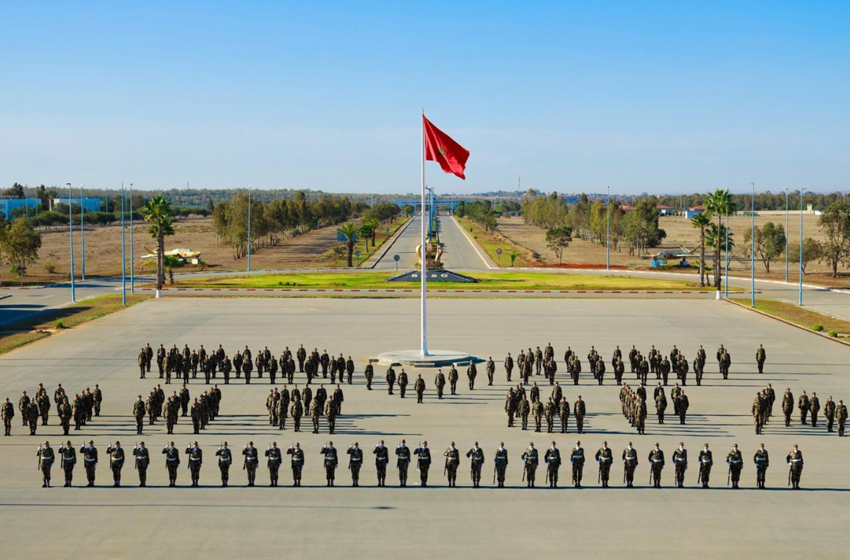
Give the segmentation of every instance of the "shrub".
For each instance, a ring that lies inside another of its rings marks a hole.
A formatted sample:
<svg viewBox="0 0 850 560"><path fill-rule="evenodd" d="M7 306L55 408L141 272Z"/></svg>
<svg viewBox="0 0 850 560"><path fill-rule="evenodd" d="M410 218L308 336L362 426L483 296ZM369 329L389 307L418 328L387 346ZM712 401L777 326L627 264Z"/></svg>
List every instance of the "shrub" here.
<svg viewBox="0 0 850 560"><path fill-rule="evenodd" d="M55 328L58 329L64 329L66 328L62 320L57 320L55 324Z"/></svg>
<svg viewBox="0 0 850 560"><path fill-rule="evenodd" d="M830 330L829 332L829 336L833 338L837 338L838 336L838 332L834 330Z"/></svg>
<svg viewBox="0 0 850 560"><path fill-rule="evenodd" d="M815 332L823 332L824 328L823 326L819 324L816 324L812 327Z"/></svg>
<svg viewBox="0 0 850 560"><path fill-rule="evenodd" d="M56 271L56 264L51 262L47 262L49 263L45 263L44 267L46 272L51 275L55 273Z"/></svg>

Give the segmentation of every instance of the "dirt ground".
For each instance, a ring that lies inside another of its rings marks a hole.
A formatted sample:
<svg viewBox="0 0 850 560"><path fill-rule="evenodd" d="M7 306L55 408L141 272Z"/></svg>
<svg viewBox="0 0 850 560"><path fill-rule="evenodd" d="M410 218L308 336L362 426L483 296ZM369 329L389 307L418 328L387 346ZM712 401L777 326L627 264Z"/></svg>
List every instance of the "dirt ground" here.
<svg viewBox="0 0 850 560"><path fill-rule="evenodd" d="M516 244L521 246L547 265L557 264L557 260L546 246L545 230L524 223L521 217L501 217L498 222L498 231ZM691 249L699 245L699 230L692 227L690 221L681 216L660 217L660 227L666 231L667 237L660 247L652 250L651 254L668 249ZM606 247L587 241L575 239L564 251L563 263L567 266L597 267L606 263ZM820 263L809 263L805 281L841 286L850 286L850 277L832 279L827 265ZM616 267L649 268L649 259L630 256L624 244L621 251L611 250L611 264ZM751 218L742 216L729 218L729 227L739 245L743 245L745 232L751 227ZM768 275L761 261L756 260L756 274L761 278L784 279L784 255L779 261L771 263L771 271ZM823 236L818 226L818 216L804 215L804 236L822 240ZM749 262L741 263L734 262L734 255L742 257L747 253L740 247L730 252L733 257L730 267L730 274L750 274ZM799 239L799 214L795 220L793 216L789 219L788 237L794 241ZM755 221L757 228L770 221L784 226L784 216L757 216ZM791 263L789 279L797 279L797 265ZM690 262L698 263L698 252ZM711 254L707 250L707 259L710 264ZM839 268L840 272L848 272L847 268Z"/></svg>
<svg viewBox="0 0 850 560"><path fill-rule="evenodd" d="M252 254L252 269L324 266L318 261L318 257L336 244L336 225L298 236L284 239L279 246L262 248ZM211 228L211 219L194 219L174 223L175 234L165 240L166 250L177 248L188 248L201 252L201 259L206 262L208 268L225 270L245 269L247 259L234 260L231 246L219 246ZM69 233L66 228L41 230L42 247L39 253L39 261L28 267L26 282L60 281L66 278L70 270ZM121 226L86 227L85 235L87 275L121 275ZM137 273L150 272L143 263L154 263L153 259L144 261L139 257L150 252L144 247L153 248L155 243L147 231L147 223L134 224L135 265ZM75 269L79 276L81 269L81 232L77 227L74 232L75 258ZM128 266L130 250L130 228L126 227L126 237ZM49 263L55 265L55 272L49 275L44 266ZM8 282L15 280L5 270L1 280ZM196 267L186 267L190 270Z"/></svg>

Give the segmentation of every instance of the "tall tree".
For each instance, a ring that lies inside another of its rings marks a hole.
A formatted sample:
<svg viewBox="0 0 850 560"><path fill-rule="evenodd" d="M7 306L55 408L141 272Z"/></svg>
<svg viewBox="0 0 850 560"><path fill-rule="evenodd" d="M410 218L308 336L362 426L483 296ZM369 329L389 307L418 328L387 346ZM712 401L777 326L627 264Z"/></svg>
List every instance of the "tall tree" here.
<svg viewBox="0 0 850 560"><path fill-rule="evenodd" d="M571 234L572 232L571 228L565 227L560 228L554 228L547 230L546 237L547 246L557 257L560 265L562 261L563 250L567 247L572 240Z"/></svg>
<svg viewBox="0 0 850 560"><path fill-rule="evenodd" d="M0 233L0 246L6 259L22 277L27 265L37 260L39 250L42 244L41 236L26 218L21 217L14 220L11 224L7 224Z"/></svg>
<svg viewBox="0 0 850 560"><path fill-rule="evenodd" d="M338 227L337 231L346 238L347 258L347 265L349 268L353 267L352 257L356 241L356 237L358 229L354 223L349 222Z"/></svg>
<svg viewBox="0 0 850 560"><path fill-rule="evenodd" d="M704 213L700 213L692 218L692 226L700 230L700 245L699 266L700 286L705 287L705 232L706 228L710 223L708 216Z"/></svg>
<svg viewBox="0 0 850 560"><path fill-rule="evenodd" d="M729 215L735 211L735 207L728 189L716 189L714 193L707 194L704 203L706 209L705 211L710 219L717 217L717 231L721 230L723 218ZM716 289L720 291L721 275L720 259L721 247L721 238L717 235L716 244L714 247L714 257L713 261L714 269L714 284Z"/></svg>
<svg viewBox="0 0 850 560"><path fill-rule="evenodd" d="M173 235L174 231L172 226L171 219L173 211L170 201L160 195L150 198L146 208L145 220L150 223L149 234L156 240L157 250L157 275L156 298L161 297L161 292L164 281L164 237Z"/></svg>
<svg viewBox="0 0 850 560"><path fill-rule="evenodd" d="M821 244L822 254L820 259L832 268L833 278L837 277L837 269L839 265L847 262L850 255L850 208L836 201L828 207L819 218L819 224L825 238Z"/></svg>
<svg viewBox="0 0 850 560"><path fill-rule="evenodd" d="M781 224L777 226L771 222L768 222L759 228L755 228L755 243L751 243L750 246L755 245L755 250L756 254L765 267L767 273L770 273L770 263L782 254L784 254L786 238L784 228ZM752 238L752 231L748 228L745 232L745 242L750 243Z"/></svg>

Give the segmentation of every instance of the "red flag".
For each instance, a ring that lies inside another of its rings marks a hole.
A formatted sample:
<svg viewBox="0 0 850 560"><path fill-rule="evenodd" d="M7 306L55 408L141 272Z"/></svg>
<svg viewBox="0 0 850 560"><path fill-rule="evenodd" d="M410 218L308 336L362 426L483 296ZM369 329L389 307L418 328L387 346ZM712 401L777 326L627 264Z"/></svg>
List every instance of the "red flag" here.
<svg viewBox="0 0 850 560"><path fill-rule="evenodd" d="M423 115L423 126L425 142L425 159L438 162L444 172L454 174L462 179L465 179L464 171L466 162L469 156L469 151L464 148L450 137L436 127Z"/></svg>

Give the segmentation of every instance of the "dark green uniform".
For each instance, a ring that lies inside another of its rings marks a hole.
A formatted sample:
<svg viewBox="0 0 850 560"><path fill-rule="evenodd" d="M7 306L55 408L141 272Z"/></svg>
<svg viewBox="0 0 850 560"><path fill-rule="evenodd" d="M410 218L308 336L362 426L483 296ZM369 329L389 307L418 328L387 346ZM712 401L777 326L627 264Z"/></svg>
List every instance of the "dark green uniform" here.
<svg viewBox="0 0 850 560"><path fill-rule="evenodd" d="M481 473L484 461L484 450L476 445L467 452L466 456L470 459L471 479L474 488L480 487Z"/></svg>
<svg viewBox="0 0 850 560"><path fill-rule="evenodd" d="M623 451L622 458L624 465L624 480L626 483L628 488L633 488L634 474L639 462L637 453L635 449L630 445Z"/></svg>
<svg viewBox="0 0 850 560"><path fill-rule="evenodd" d="M172 443L163 449L162 454L166 455L166 468L168 473L169 483L169 487L173 487L176 486L176 480L178 469L180 462L179 451Z"/></svg>
<svg viewBox="0 0 850 560"><path fill-rule="evenodd" d="M497 450L494 459L494 461L497 478L498 487L503 488L504 486L506 470L509 462L508 451L501 445Z"/></svg>
<svg viewBox="0 0 850 560"><path fill-rule="evenodd" d="M375 456L378 486L385 486L386 478L386 472L388 464L389 455L388 454L388 449L382 442L372 451Z"/></svg>
<svg viewBox="0 0 850 560"><path fill-rule="evenodd" d="M599 478L603 488L608 488L610 473L610 469L613 462L613 454L610 448L605 445L596 452L595 457L599 466Z"/></svg>
<svg viewBox="0 0 850 560"><path fill-rule="evenodd" d="M259 462L258 459L258 451L251 442L249 445L244 448L242 453L244 457L243 467L247 472L248 486L252 488L255 484L256 470Z"/></svg>
<svg viewBox="0 0 850 560"><path fill-rule="evenodd" d="M407 483L408 473L408 469L411 458L410 449L406 446L404 440L395 451L397 458L397 466L399 473L400 486L405 487Z"/></svg>
<svg viewBox="0 0 850 560"><path fill-rule="evenodd" d="M146 472L150 462L150 456L149 449L141 445L139 446L134 446L133 451L135 466L139 476L140 487L146 487Z"/></svg>
<svg viewBox="0 0 850 560"><path fill-rule="evenodd" d="M197 445L193 445L184 450L188 461L188 465L191 475L192 486L196 488L199 484L199 477L202 466L203 458L203 453L201 448Z"/></svg>
<svg viewBox="0 0 850 560"><path fill-rule="evenodd" d="M754 453L754 463L756 467L757 483L758 488L763 489L765 488L766 472L769 466L769 455L766 449L762 446Z"/></svg>
<svg viewBox="0 0 850 560"><path fill-rule="evenodd" d="M449 487L456 487L457 471L459 467L460 459L459 451L453 444L444 452L445 462L444 470L447 475Z"/></svg>
<svg viewBox="0 0 850 560"><path fill-rule="evenodd" d="M795 444L791 452L787 455L786 460L789 465L789 478L792 485L793 489L800 489L800 483L801 475L804 465L803 456Z"/></svg>
<svg viewBox="0 0 850 560"><path fill-rule="evenodd" d="M664 452L657 447L651 451L648 458L650 463L651 471L651 478L653 482L653 486L656 488L661 488L661 476L665 463Z"/></svg>
<svg viewBox="0 0 850 560"><path fill-rule="evenodd" d="M550 488L557 488L559 470L562 461L559 449L553 445L548 449L544 455L544 461L547 466L547 478Z"/></svg>
<svg viewBox="0 0 850 560"><path fill-rule="evenodd" d="M743 459L740 450L739 451L736 445L727 455L727 463L729 467L729 471L733 489L739 489L738 483L739 485L740 476L743 466Z"/></svg>
<svg viewBox="0 0 850 560"><path fill-rule="evenodd" d="M232 464L232 453L225 443L216 451L216 455L218 458L218 464L221 475L222 487L227 487L229 479L229 470Z"/></svg>
<svg viewBox="0 0 850 560"><path fill-rule="evenodd" d="M705 446L704 449L700 452L698 460L699 460L699 481L701 481L703 488L709 488L710 475L713 464L712 452Z"/></svg>
<svg viewBox="0 0 850 560"><path fill-rule="evenodd" d="M116 442L116 446L108 446L106 452L110 457L110 467L113 474L114 484L115 488L120 486L121 478L121 472L123 468L125 460L125 456L124 449Z"/></svg>
<svg viewBox="0 0 850 560"><path fill-rule="evenodd" d="M304 453L297 444L295 447L291 447L287 450L287 454L291 456L291 468L293 476L293 487L301 487L302 474L304 463Z"/></svg>
<svg viewBox="0 0 850 560"><path fill-rule="evenodd" d="M427 486L428 474L431 464L431 453L427 446L420 446L414 450L414 455L418 456L417 467L420 473L420 482L422 487Z"/></svg>
<svg viewBox="0 0 850 560"><path fill-rule="evenodd" d="M347 454L349 455L349 470L351 471L352 483L353 487L359 487L359 475L363 462L363 450L356 444L347 450Z"/></svg>
<svg viewBox="0 0 850 560"><path fill-rule="evenodd" d="M575 488L580 488L583 475L583 469L585 462L585 453L583 448L579 444L572 450L570 458L572 466L572 479Z"/></svg>
<svg viewBox="0 0 850 560"><path fill-rule="evenodd" d="M338 454L336 448L330 443L323 447L320 452L324 457L323 462L325 468L327 485L329 487L334 487L335 473L338 463Z"/></svg>
<svg viewBox="0 0 850 560"><path fill-rule="evenodd" d="M539 462L538 452L536 448L530 446L521 456L521 458L524 462L524 472L527 482L527 487L533 488L534 486L536 470Z"/></svg>
<svg viewBox="0 0 850 560"><path fill-rule="evenodd" d="M687 451L682 445L673 452L672 458L675 468L675 476L677 487L683 488L684 486L685 473L688 467L688 462Z"/></svg>
<svg viewBox="0 0 850 560"><path fill-rule="evenodd" d="M43 487L49 487L51 479L51 469L55 461L55 456L54 451L46 442L44 446L39 447L37 454L39 458L39 464L43 477Z"/></svg>

